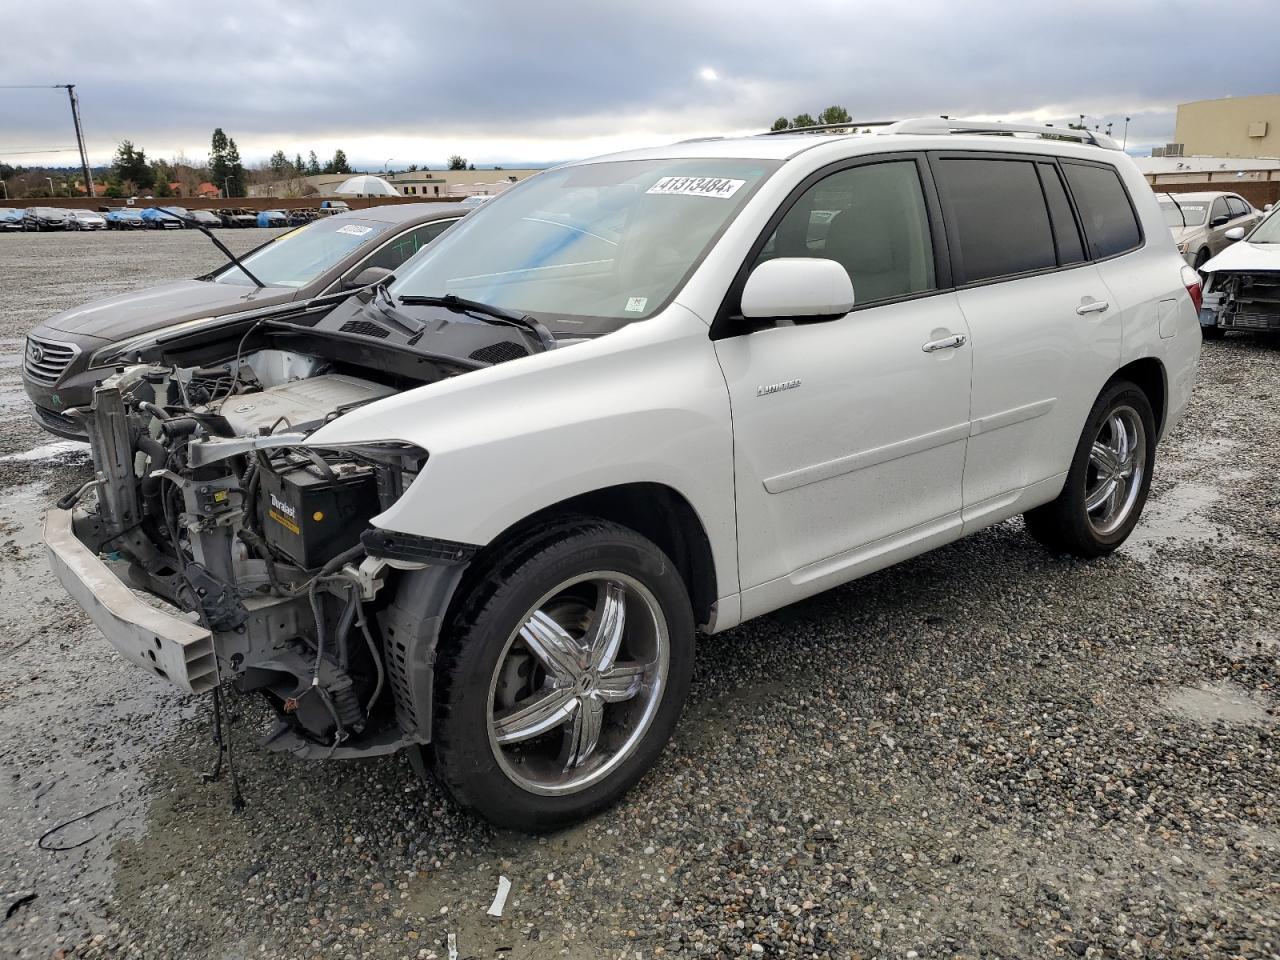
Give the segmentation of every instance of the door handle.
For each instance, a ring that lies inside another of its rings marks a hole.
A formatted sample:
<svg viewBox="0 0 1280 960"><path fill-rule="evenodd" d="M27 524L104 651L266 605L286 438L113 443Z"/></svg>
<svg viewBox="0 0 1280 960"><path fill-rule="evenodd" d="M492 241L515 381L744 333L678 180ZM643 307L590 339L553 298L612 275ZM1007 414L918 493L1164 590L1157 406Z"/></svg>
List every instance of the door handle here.
<svg viewBox="0 0 1280 960"><path fill-rule="evenodd" d="M927 353L930 353L945 349L953 349L963 346L967 341L967 336L964 334L956 334L951 336L940 339L927 342L922 345L922 350Z"/></svg>
<svg viewBox="0 0 1280 960"><path fill-rule="evenodd" d="M1099 301L1095 300L1087 304L1083 304L1076 308L1076 313L1081 316L1097 313L1103 313L1110 309L1110 304L1106 301Z"/></svg>

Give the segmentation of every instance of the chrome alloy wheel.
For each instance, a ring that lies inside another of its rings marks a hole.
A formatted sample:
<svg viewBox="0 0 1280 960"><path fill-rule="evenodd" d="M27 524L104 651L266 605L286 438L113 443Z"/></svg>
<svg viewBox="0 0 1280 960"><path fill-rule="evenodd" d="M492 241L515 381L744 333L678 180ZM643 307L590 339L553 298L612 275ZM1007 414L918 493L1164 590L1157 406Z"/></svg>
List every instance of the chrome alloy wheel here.
<svg viewBox="0 0 1280 960"><path fill-rule="evenodd" d="M580 791L610 775L631 755L648 730L662 700L669 665L670 641L665 618L654 595L640 582L622 573L603 571L572 578L549 591L524 617L521 626L509 637L490 682L488 706L489 739L493 754L506 776L527 791L543 795L562 795Z"/></svg>
<svg viewBox="0 0 1280 960"><path fill-rule="evenodd" d="M1141 492L1147 458L1147 442L1142 418L1132 406L1122 405L1112 410L1103 422L1092 444L1085 484L1085 506L1090 524L1098 535L1105 536L1120 528L1129 517Z"/></svg>

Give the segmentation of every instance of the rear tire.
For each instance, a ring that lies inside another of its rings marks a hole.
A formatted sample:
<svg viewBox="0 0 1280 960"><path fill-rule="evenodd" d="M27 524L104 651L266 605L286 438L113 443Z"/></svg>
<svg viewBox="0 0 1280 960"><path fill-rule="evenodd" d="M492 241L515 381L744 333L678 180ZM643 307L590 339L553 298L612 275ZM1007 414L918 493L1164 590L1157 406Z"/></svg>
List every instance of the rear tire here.
<svg viewBox="0 0 1280 960"><path fill-rule="evenodd" d="M435 715L431 743L422 757L453 798L500 827L542 832L577 822L612 804L641 778L659 757L678 720L692 675L695 623L686 587L674 564L656 545L626 527L581 516L533 530L464 582L464 594L442 637L435 672Z"/></svg>
<svg viewBox="0 0 1280 960"><path fill-rule="evenodd" d="M1156 451L1156 428L1150 403L1145 393L1131 381L1116 380L1102 391L1087 419L1062 491L1055 500L1024 514L1029 534L1050 550L1093 559L1111 553L1130 535L1139 518L1148 495Z"/></svg>

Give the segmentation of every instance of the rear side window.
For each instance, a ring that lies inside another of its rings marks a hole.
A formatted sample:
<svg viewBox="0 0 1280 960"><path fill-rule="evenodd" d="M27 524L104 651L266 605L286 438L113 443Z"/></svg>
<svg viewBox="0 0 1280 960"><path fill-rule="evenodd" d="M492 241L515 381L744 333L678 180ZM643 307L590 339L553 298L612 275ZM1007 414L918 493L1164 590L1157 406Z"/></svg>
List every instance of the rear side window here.
<svg viewBox="0 0 1280 960"><path fill-rule="evenodd" d="M1051 223L1034 162L1017 159L943 158L934 165L948 223L954 231L962 281L969 283L1056 267L1057 260Z"/></svg>
<svg viewBox="0 0 1280 960"><path fill-rule="evenodd" d="M1108 166L1087 165L1073 162L1063 162L1063 169L1082 221L1092 258L1099 259L1110 257L1136 248L1141 243L1141 232L1127 193L1116 171Z"/></svg>

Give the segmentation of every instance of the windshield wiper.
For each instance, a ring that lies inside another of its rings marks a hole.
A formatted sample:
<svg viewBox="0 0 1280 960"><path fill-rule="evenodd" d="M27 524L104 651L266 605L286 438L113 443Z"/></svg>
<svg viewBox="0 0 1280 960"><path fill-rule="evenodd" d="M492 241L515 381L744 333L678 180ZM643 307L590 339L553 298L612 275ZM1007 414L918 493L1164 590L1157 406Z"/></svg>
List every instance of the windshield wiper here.
<svg viewBox="0 0 1280 960"><path fill-rule="evenodd" d="M260 289L265 288L266 284L257 279L235 254L228 250L227 246L212 234L208 228L193 216L185 216L176 213L165 206L155 208L165 212L175 220L179 220L190 227L194 227L214 242L214 246L227 255L227 259L233 262Z"/></svg>
<svg viewBox="0 0 1280 960"><path fill-rule="evenodd" d="M532 332L539 340L544 350L550 350L556 347L557 341L548 328L535 318L481 302L467 299L448 294L443 296L428 296L406 295L399 298L399 303L406 305L440 306L450 310L470 315L487 322L519 327Z"/></svg>
<svg viewBox="0 0 1280 960"><path fill-rule="evenodd" d="M1182 205L1174 199L1174 195L1171 193L1165 193L1172 205L1178 207L1178 214L1183 220L1183 230L1187 229L1187 214L1184 214Z"/></svg>
<svg viewBox="0 0 1280 960"><path fill-rule="evenodd" d="M426 324L416 318L404 314L395 308L395 302L384 282L376 285L373 296L369 302L383 317L391 321L413 337L419 337L426 329Z"/></svg>

